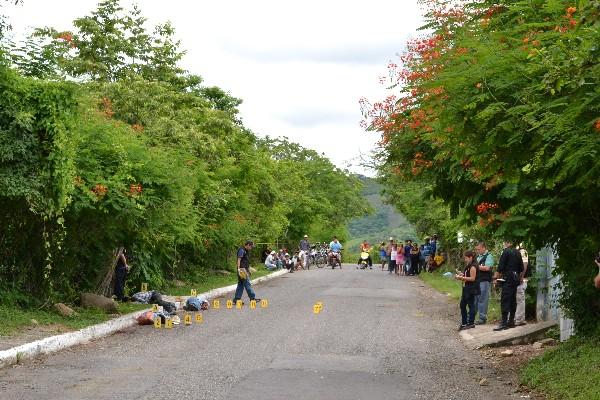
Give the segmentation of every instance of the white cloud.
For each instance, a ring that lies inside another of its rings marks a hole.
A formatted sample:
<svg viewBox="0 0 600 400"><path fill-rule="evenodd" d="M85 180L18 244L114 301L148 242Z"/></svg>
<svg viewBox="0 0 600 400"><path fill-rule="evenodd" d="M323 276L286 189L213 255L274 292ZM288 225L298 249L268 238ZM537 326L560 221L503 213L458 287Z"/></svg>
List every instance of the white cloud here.
<svg viewBox="0 0 600 400"><path fill-rule="evenodd" d="M376 134L364 132L358 125L361 117L358 101L362 96L373 99L382 98L385 92L379 84L379 76L385 74L387 61L394 60L409 36L413 36L421 21L416 0L405 1L373 0L369 1L307 0L296 2L278 0L259 0L179 1L146 0L137 2L152 25L167 20L172 22L187 54L184 60L185 68L204 77L206 84L219 86L244 101L240 109L244 123L258 135L284 136L325 154L340 167L360 153L369 153L378 139ZM16 32L23 32L27 26L53 26L59 29L69 29L74 18L87 14L95 8L96 0L64 1L25 0L23 5L6 9ZM360 167L353 167L353 171L361 171ZM127 6L132 2L122 1Z"/></svg>

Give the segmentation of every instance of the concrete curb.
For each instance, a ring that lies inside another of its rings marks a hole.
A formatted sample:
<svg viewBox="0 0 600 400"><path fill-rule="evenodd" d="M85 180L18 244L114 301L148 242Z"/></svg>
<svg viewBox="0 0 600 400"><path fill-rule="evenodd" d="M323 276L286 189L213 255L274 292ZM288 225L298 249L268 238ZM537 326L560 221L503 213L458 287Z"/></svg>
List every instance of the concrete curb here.
<svg viewBox="0 0 600 400"><path fill-rule="evenodd" d="M127 328L132 327L137 325L136 317L149 309L134 312L115 319L110 320L103 323L87 327L80 330L50 337L22 345L6 350L0 352L0 369L17 363L23 360L33 358L40 355L53 353L73 346L86 343L92 340L108 336ZM200 294L210 300L222 296L235 290L237 285L235 284L228 286L214 289ZM274 279L287 273L288 271L284 269L250 281L253 285ZM182 296L182 298L186 298L190 296Z"/></svg>

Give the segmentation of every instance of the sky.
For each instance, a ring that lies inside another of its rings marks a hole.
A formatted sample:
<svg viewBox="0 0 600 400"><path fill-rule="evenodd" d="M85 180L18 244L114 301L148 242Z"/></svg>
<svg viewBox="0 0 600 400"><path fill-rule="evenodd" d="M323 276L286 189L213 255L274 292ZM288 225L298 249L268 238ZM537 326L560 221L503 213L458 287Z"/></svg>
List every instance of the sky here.
<svg viewBox="0 0 600 400"><path fill-rule="evenodd" d="M375 149L379 135L365 131L358 125L362 117L358 101L362 96L374 102L383 99L387 93L378 80L387 73L387 64L398 59L407 39L416 36L422 17L416 0L371 0L367 1L323 0L286 1L282 0L170 0L138 0L138 4L150 26L171 20L182 46L187 52L182 65L192 73L201 75L208 86L218 86L244 101L239 110L244 124L259 136L285 137L324 154L339 167L368 175L375 173L359 165L361 156L366 157ZM89 14L96 6L98 0L24 0L22 5L6 7L4 11L13 27L13 33L18 37L34 27L51 26L61 30L71 30L72 19ZM122 6L129 7L133 1L122 0Z"/></svg>

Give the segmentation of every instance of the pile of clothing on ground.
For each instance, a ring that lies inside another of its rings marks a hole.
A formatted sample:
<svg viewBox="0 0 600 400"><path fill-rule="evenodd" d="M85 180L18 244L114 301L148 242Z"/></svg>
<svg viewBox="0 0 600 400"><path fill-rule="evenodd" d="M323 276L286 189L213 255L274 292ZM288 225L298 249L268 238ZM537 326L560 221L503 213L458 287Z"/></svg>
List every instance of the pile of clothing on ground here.
<svg viewBox="0 0 600 400"><path fill-rule="evenodd" d="M164 301L161 294L156 291L148 291L146 292L139 292L133 295L131 299L132 301L143 304L156 304L160 307L159 311L148 311L138 316L137 320L140 325L151 325L157 317L161 318L162 323L165 323L167 318L170 318L180 320L176 315L177 310L175 303ZM201 296L192 296L187 299L183 309L187 311L194 311L207 310L209 307L209 303L205 297Z"/></svg>

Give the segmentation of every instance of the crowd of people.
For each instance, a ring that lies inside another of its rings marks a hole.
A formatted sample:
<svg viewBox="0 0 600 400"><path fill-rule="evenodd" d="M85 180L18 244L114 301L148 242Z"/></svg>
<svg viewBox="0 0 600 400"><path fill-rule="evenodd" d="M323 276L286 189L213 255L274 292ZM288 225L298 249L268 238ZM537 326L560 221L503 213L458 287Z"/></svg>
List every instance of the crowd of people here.
<svg viewBox="0 0 600 400"><path fill-rule="evenodd" d="M311 265L315 264L315 258L319 255L324 255L328 262L331 262L333 257L338 257L341 264L341 252L343 246L336 237L333 237L331 242L327 245L326 241L322 243L318 242L311 245L307 234L303 238L299 243L297 247L292 253L286 248L281 248L277 251L273 250L270 246L266 246L263 251L261 261L267 270L287 269L291 272L305 269L309 269Z"/></svg>
<svg viewBox="0 0 600 400"><path fill-rule="evenodd" d="M525 317L525 291L527 287L528 265L528 255L522 244L517 247L513 247L513 241L505 240L503 244L504 247L499 259L496 270L494 272L495 263L494 258L484 242L479 242L475 247L475 251L469 250L463 254L464 266L461 270L457 270L454 278L462 283L462 292L460 304L461 318L459 330L472 329L477 325L486 324L490 293L493 286L501 287L501 320L499 324L494 330L499 331L526 324Z"/></svg>
<svg viewBox="0 0 600 400"><path fill-rule="evenodd" d="M433 235L430 237L426 237L421 245L410 239L405 240L405 242L400 241L396 242L394 238L390 236L388 243L382 242L379 246L379 255L382 271L387 266L389 274L404 275L412 276L417 275L424 271L428 272L432 272L438 268L443 262L443 258L439 253L439 243L437 235ZM365 246L365 241L361 247Z"/></svg>

